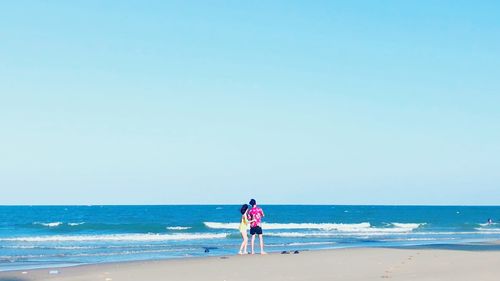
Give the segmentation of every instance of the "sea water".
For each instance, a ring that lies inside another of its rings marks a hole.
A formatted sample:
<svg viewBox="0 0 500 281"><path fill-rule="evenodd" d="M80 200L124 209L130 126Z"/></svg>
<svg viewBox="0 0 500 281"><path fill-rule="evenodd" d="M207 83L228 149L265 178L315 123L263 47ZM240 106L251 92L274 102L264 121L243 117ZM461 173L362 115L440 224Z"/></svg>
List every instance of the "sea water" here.
<svg viewBox="0 0 500 281"><path fill-rule="evenodd" d="M190 205L186 206L0 206L0 270L22 269L109 262L225 255L237 254L242 237L238 230L240 218L239 205ZM500 225L486 223L489 217L495 221L500 218L500 207L424 206L353 206L263 205L265 216L263 226L266 248L268 252L356 247L396 247L453 245L474 242L500 240Z"/></svg>

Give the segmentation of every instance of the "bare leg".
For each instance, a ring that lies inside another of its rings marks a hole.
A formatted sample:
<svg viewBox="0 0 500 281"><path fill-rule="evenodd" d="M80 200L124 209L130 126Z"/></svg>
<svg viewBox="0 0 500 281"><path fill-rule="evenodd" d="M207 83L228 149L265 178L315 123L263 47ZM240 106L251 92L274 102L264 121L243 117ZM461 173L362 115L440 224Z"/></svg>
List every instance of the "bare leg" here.
<svg viewBox="0 0 500 281"><path fill-rule="evenodd" d="M255 239L255 235L252 235L251 242L251 254L254 254L255 253L254 249Z"/></svg>
<svg viewBox="0 0 500 281"><path fill-rule="evenodd" d="M247 249L248 240L247 233L245 232L240 232L242 236L243 240L240 247L239 254L247 253L246 247ZM245 249L245 252L242 251Z"/></svg>
<svg viewBox="0 0 500 281"><path fill-rule="evenodd" d="M261 233L259 236L260 248L261 255L262 254L267 254L264 250L264 245L263 236Z"/></svg>
<svg viewBox="0 0 500 281"><path fill-rule="evenodd" d="M244 244L244 250L243 254L248 254L248 236L245 236L244 242L245 246Z"/></svg>

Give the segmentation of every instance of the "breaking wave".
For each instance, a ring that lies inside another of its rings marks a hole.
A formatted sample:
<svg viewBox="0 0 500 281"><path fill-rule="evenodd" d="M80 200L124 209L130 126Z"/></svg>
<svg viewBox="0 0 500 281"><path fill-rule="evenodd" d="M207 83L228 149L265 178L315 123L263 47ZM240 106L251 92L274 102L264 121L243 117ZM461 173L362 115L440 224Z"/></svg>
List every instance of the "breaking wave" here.
<svg viewBox="0 0 500 281"><path fill-rule="evenodd" d="M0 241L38 242L71 242L94 241L160 241L183 240L217 239L225 238L229 235L226 233L219 233L215 234L205 233L191 234L132 234L88 235L58 235L44 236L22 237L1 238Z"/></svg>
<svg viewBox="0 0 500 281"><path fill-rule="evenodd" d="M35 225L40 225L48 227L57 227L63 224L62 222L51 222L47 223L37 222L32 223Z"/></svg>
<svg viewBox="0 0 500 281"><path fill-rule="evenodd" d="M322 223L263 223L262 227L267 230L300 230L304 229L328 231L347 232L369 233L374 232L393 233L410 232L425 224L417 223L391 223L392 227L383 228L377 227L372 227L370 223L366 222L361 223L350 224ZM236 229L239 227L239 223L204 222L205 226L212 229Z"/></svg>
<svg viewBox="0 0 500 281"><path fill-rule="evenodd" d="M167 230L186 230L191 229L191 227L175 226L171 227L166 227Z"/></svg>

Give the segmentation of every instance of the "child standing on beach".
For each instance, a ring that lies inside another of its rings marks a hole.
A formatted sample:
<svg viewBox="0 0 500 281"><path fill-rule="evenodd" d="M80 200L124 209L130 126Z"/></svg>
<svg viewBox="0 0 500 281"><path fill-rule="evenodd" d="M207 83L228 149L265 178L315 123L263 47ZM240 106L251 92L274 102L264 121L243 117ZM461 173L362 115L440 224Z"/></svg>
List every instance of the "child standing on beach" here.
<svg viewBox="0 0 500 281"><path fill-rule="evenodd" d="M252 234L251 247L251 254L255 253L254 249L255 235L259 235L260 249L260 253L263 254L267 254L264 252L263 231L262 233L261 221L264 216L264 213L262 209L258 207L255 199L251 199L249 203L252 207L252 209L248 212L248 216L249 216L251 220L250 227L251 225L250 232L251 236Z"/></svg>

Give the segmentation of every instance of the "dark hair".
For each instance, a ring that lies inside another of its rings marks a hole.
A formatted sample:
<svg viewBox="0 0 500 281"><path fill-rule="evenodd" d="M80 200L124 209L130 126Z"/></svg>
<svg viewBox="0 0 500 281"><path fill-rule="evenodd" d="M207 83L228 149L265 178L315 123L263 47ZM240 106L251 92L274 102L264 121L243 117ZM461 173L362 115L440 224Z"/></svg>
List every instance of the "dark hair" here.
<svg viewBox="0 0 500 281"><path fill-rule="evenodd" d="M255 206L256 204L256 200L255 199L251 199L249 203L250 205Z"/></svg>
<svg viewBox="0 0 500 281"><path fill-rule="evenodd" d="M247 204L243 204L240 211L242 213L240 214L245 214L245 213L248 209L248 205Z"/></svg>

